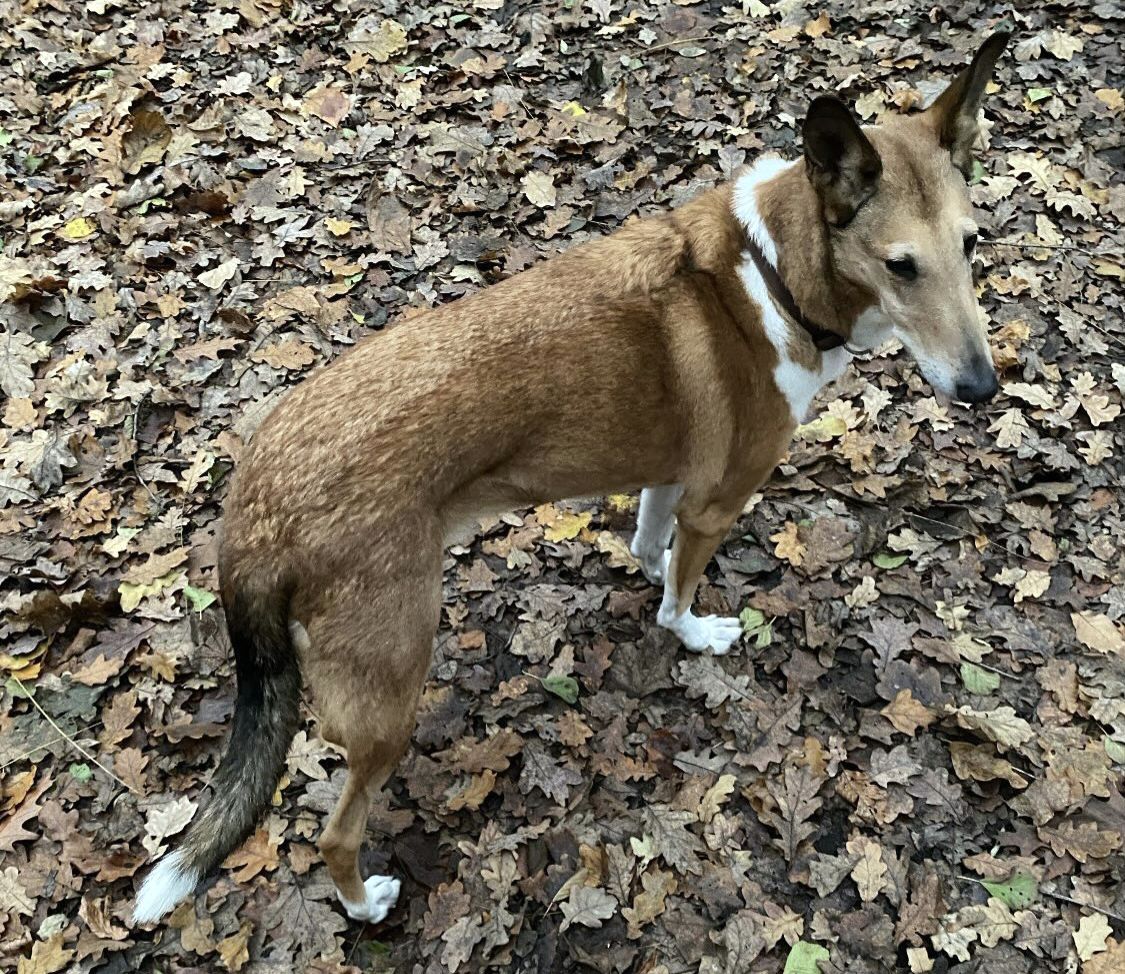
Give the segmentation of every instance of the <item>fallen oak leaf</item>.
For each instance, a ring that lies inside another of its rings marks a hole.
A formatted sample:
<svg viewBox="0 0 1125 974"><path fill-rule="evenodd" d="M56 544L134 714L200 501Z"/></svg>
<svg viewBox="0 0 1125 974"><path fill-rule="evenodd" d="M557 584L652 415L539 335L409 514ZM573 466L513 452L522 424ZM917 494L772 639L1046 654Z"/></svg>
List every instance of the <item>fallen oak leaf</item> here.
<svg viewBox="0 0 1125 974"><path fill-rule="evenodd" d="M879 893L890 886L887 867L882 858L882 849L879 844L864 836L855 836L847 842L847 851L857 858L851 873L864 904L875 900Z"/></svg>
<svg viewBox="0 0 1125 974"><path fill-rule="evenodd" d="M54 974L64 969L75 951L62 949L64 931L58 931L50 936L46 941L36 941L29 955L18 959L17 974Z"/></svg>
<svg viewBox="0 0 1125 974"><path fill-rule="evenodd" d="M800 540L797 525L791 521L787 521L781 530L775 534L770 536L769 540L775 543L774 553L778 558L782 558L795 567L799 567L804 564L807 548Z"/></svg>
<svg viewBox="0 0 1125 974"><path fill-rule="evenodd" d="M1125 655L1125 636L1122 632L1106 614L1083 611L1070 614L1077 638L1087 647L1101 653Z"/></svg>
<svg viewBox="0 0 1125 974"><path fill-rule="evenodd" d="M1040 838L1048 843L1055 854L1060 856L1066 854L1082 864L1091 859L1106 859L1122 845L1123 837L1117 832L1099 830L1096 823L1088 821L1077 824L1071 821L1065 821L1054 827L1040 826L1038 832Z"/></svg>
<svg viewBox="0 0 1125 974"><path fill-rule="evenodd" d="M236 883L245 883L264 871L272 871L278 868L279 863L278 850L280 843L280 837L271 836L269 829L264 827L256 830L253 835L224 859L221 865L225 868L235 870L232 877Z"/></svg>
<svg viewBox="0 0 1125 974"><path fill-rule="evenodd" d="M40 808L36 805L36 801L50 785L50 781L46 779L33 791L26 795L18 807L8 815L0 825L0 851L12 852L16 843L36 840L41 837L37 834L29 831L24 827L27 822L39 814Z"/></svg>
<svg viewBox="0 0 1125 974"><path fill-rule="evenodd" d="M896 693L895 698L880 711L897 730L910 736L914 736L919 728L927 727L937 719L937 715L914 697L911 688L903 688Z"/></svg>
<svg viewBox="0 0 1125 974"><path fill-rule="evenodd" d="M237 973L249 960L248 946L250 934L253 928L251 922L247 920L242 922L238 932L220 941L216 948L224 967L229 971Z"/></svg>
<svg viewBox="0 0 1125 974"><path fill-rule="evenodd" d="M1020 775L1011 763L995 754L993 748L956 741L949 744L952 762L955 772L961 780L987 781L997 779L1005 779L1013 788L1022 789L1028 787L1028 780Z"/></svg>
<svg viewBox="0 0 1125 974"><path fill-rule="evenodd" d="M663 871L656 867L640 875L642 891L635 896L631 907L623 907L621 912L628 925L627 936L630 940L642 937L642 928L652 922L665 911L666 896L674 894L678 887L678 882L671 871Z"/></svg>
<svg viewBox="0 0 1125 974"><path fill-rule="evenodd" d="M1090 959L1096 954L1106 951L1108 946L1107 942L1113 932L1105 916L1099 912L1081 918L1077 929L1071 934L1080 960L1085 961Z"/></svg>
<svg viewBox="0 0 1125 974"><path fill-rule="evenodd" d="M1004 749L1015 749L1030 741L1035 736L1030 724L1024 719L1017 716L1013 708L1006 706L984 711L978 711L965 705L958 708L947 707L947 711L955 716L958 724L964 729L977 732L989 740L994 741Z"/></svg>
<svg viewBox="0 0 1125 974"><path fill-rule="evenodd" d="M600 928L604 920L611 918L617 910L618 902L613 896L600 887L577 885L571 888L569 899L561 902L560 907L565 919L559 928L560 934L575 923L592 928Z"/></svg>

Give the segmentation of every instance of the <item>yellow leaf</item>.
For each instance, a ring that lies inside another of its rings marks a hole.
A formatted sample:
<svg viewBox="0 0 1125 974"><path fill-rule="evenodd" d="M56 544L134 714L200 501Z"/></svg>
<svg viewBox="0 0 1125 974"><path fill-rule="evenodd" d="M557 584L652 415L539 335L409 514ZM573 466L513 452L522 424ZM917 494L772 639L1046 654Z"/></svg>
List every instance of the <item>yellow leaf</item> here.
<svg viewBox="0 0 1125 974"><path fill-rule="evenodd" d="M252 927L250 921L244 921L237 933L221 941L218 945L217 949L224 966L228 971L236 972L240 970L249 959L248 948L248 942Z"/></svg>
<svg viewBox="0 0 1125 974"><path fill-rule="evenodd" d="M325 220L325 224L329 232L335 236L346 236L353 228L353 223L349 220L339 219L330 217Z"/></svg>
<svg viewBox="0 0 1125 974"><path fill-rule="evenodd" d="M75 217L66 223L60 231L60 235L68 240L79 240L84 239L92 234L96 229L95 225L85 217Z"/></svg>
<svg viewBox="0 0 1125 974"><path fill-rule="evenodd" d="M700 802L698 815L701 822L708 823L718 814L722 806L734 791L736 784L735 775L725 774L720 776L713 786L706 792Z"/></svg>
<svg viewBox="0 0 1125 974"><path fill-rule="evenodd" d="M496 772L486 768L481 774L471 776L468 784L448 800L447 807L452 811L458 811L465 808L476 811L494 788L496 781Z"/></svg>
<svg viewBox="0 0 1125 974"><path fill-rule="evenodd" d="M843 417L823 414L808 423L798 426L795 432L795 436L803 440L813 440L817 442L827 442L836 436L841 436L847 432L847 424Z"/></svg>
<svg viewBox="0 0 1125 974"><path fill-rule="evenodd" d="M17 974L51 974L63 970L69 960L74 954L74 950L62 950L63 932L59 931L52 935L48 940L35 942L29 955L18 960Z"/></svg>
<svg viewBox="0 0 1125 974"><path fill-rule="evenodd" d="M607 555L607 562L611 568L623 568L629 573L635 573L641 567L630 551L628 546L616 533L609 531L602 531L597 533L595 545L600 552Z"/></svg>
<svg viewBox="0 0 1125 974"><path fill-rule="evenodd" d="M123 612L132 612L140 603L146 597L157 594L170 586L177 580L183 577L183 571L174 570L148 583L142 583L120 582L119 587L120 606Z"/></svg>
<svg viewBox="0 0 1125 974"><path fill-rule="evenodd" d="M589 525L592 519L592 512L586 511L577 513L566 511L562 511L549 504L535 510L539 521L543 525L545 539L552 542L558 542L575 539L583 529Z"/></svg>
<svg viewBox="0 0 1125 974"><path fill-rule="evenodd" d="M562 106L561 111L576 118L588 114L588 112L578 103L574 101L571 101Z"/></svg>
<svg viewBox="0 0 1125 974"><path fill-rule="evenodd" d="M622 512L635 511L638 507L638 499L636 495L628 494L612 494L607 496L606 501L606 507L609 509Z"/></svg>
<svg viewBox="0 0 1125 974"><path fill-rule="evenodd" d="M1115 88L1105 88L1095 91L1095 97L1114 112L1120 112L1125 106L1125 101L1120 90Z"/></svg>
<svg viewBox="0 0 1125 974"><path fill-rule="evenodd" d="M782 531L770 536L770 540L776 543L774 555L787 561L797 568L803 564L807 550L806 546L799 540L797 524L787 521Z"/></svg>
<svg viewBox="0 0 1125 974"><path fill-rule="evenodd" d="M831 31L831 24L828 16L826 12L822 12L819 17L808 22L805 27L805 33L812 38L818 38Z"/></svg>

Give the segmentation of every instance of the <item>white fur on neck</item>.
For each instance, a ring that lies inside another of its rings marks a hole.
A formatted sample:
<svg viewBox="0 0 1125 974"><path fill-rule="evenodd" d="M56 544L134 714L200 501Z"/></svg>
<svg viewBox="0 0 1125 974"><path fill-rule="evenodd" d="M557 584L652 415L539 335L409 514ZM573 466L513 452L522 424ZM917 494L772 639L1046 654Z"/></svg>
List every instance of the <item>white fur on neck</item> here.
<svg viewBox="0 0 1125 974"><path fill-rule="evenodd" d="M780 315L753 260L745 256L739 268L739 276L750 297L760 307L765 335L777 351L778 363L772 372L775 384L786 399L795 422L803 421L814 397L824 385L841 376L852 356L843 346L820 353L818 369L810 369L794 361L790 353L790 346L795 337L790 323ZM758 189L793 164L773 156L760 160L737 178L733 190L733 209L735 215L758 245L766 259L777 268L778 259L776 244L763 219L758 203Z"/></svg>

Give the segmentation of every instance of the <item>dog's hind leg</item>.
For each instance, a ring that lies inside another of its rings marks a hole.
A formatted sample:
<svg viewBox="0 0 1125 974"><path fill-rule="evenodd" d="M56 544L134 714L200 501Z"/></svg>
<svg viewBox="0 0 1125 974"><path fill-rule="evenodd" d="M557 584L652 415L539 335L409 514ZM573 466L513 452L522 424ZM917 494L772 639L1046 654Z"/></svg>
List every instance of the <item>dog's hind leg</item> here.
<svg viewBox="0 0 1125 974"><path fill-rule="evenodd" d="M348 776L342 794L318 844L345 910L354 919L375 923L383 920L398 898L400 882L391 876L372 876L363 881L358 866L358 852L363 841L370 804L390 776L410 742L420 693L428 670L440 608L441 588L440 555L425 559L426 564L402 564L401 554L385 570L331 599L330 612L310 625L310 663L306 669L320 715L322 736L347 750Z"/></svg>
<svg viewBox="0 0 1125 974"><path fill-rule="evenodd" d="M638 560L647 579L655 585L663 582L670 555L668 550L675 522L675 510L683 491L682 485L674 484L646 488L641 492L637 521L637 529L630 547L631 552Z"/></svg>

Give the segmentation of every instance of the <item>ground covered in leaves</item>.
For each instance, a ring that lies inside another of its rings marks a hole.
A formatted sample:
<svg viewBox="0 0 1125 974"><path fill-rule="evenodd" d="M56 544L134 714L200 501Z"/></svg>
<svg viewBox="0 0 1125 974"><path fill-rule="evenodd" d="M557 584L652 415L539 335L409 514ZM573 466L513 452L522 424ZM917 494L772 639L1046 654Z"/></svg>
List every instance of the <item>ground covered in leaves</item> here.
<svg viewBox="0 0 1125 974"><path fill-rule="evenodd" d="M241 0L141 3L4 0L0 92L0 387L0 559L4 695L0 719L0 966L27 974L67 971L378 971L815 972L1125 972L1125 578L1122 470L1123 10L1116 0L1009 5L595 0L431 4ZM703 606L742 613L747 639L728 659L688 657L654 623L656 597L626 552L636 498L553 505L504 517L447 557L443 624L412 750L370 819L367 867L404 878L401 904L378 929L345 920L313 844L343 781L342 761L318 740L311 712L267 820L200 897L153 930L128 923L138 870L183 828L204 794L232 708L232 673L215 600L215 538L225 486L251 428L280 392L369 332L503 277L631 216L682 202L766 149L795 154L798 120L815 92L843 91L868 121L929 98L994 26L1018 32L987 107L992 147L972 187L986 229L979 275L1004 390L982 411L940 405L901 353L861 362L820 401L821 412L708 570Z"/></svg>

